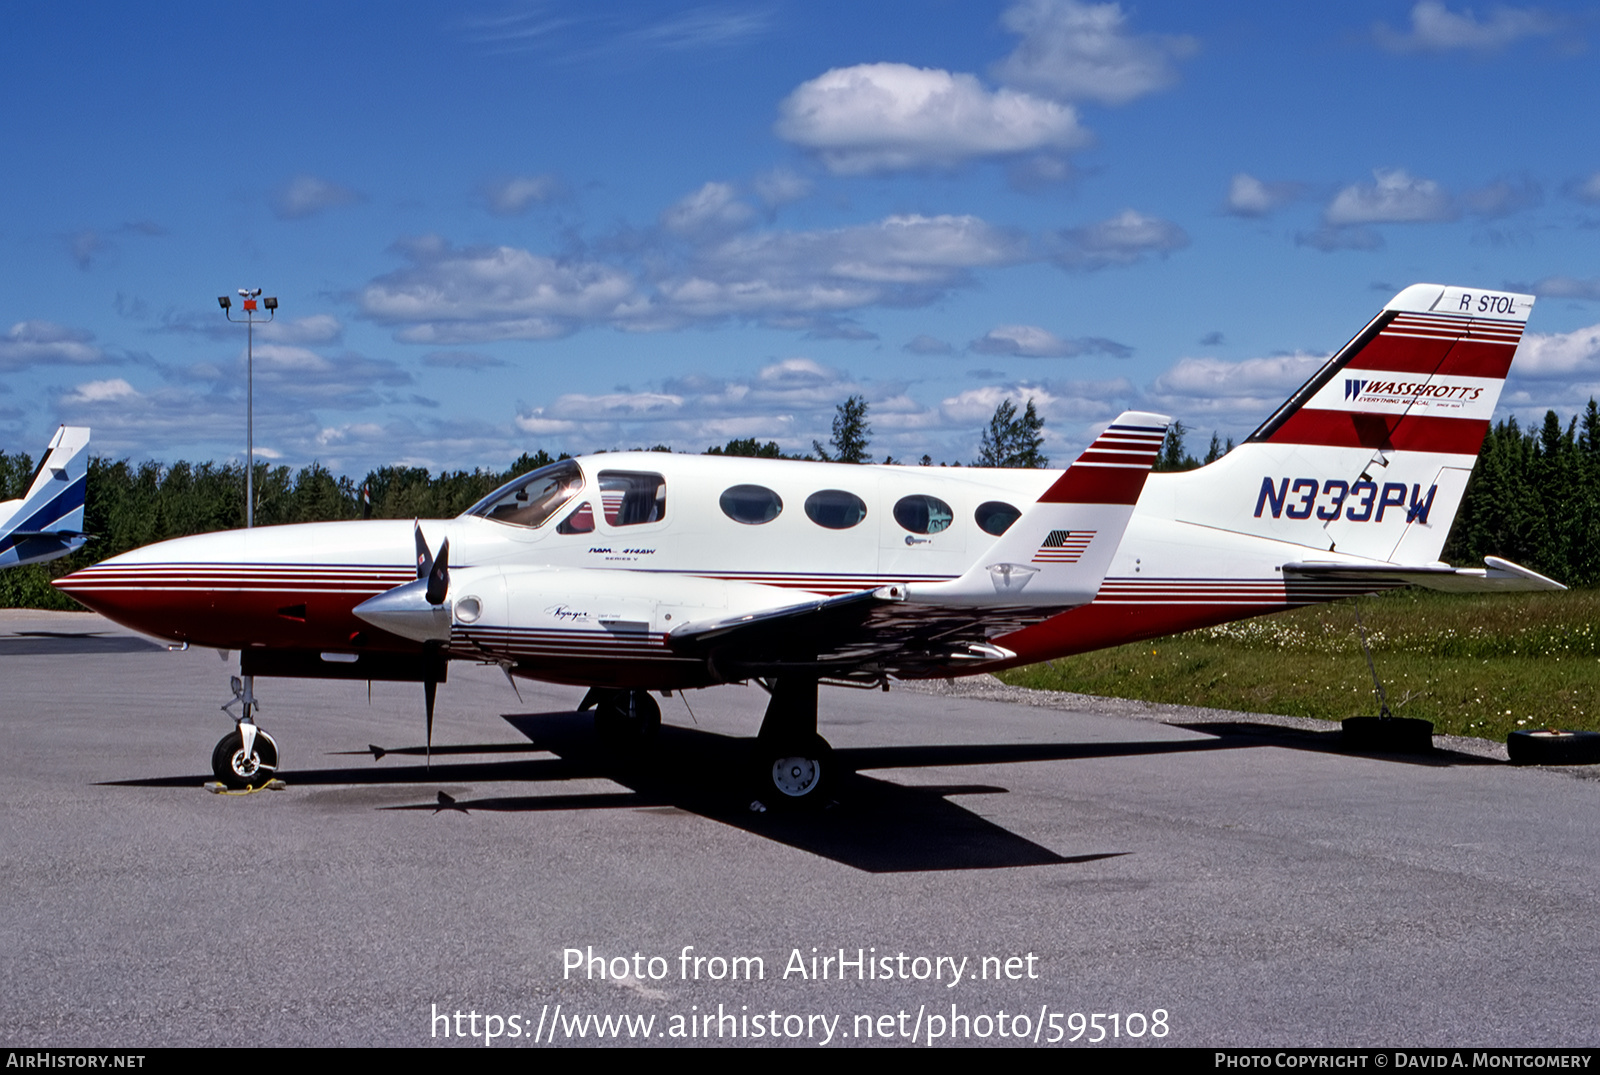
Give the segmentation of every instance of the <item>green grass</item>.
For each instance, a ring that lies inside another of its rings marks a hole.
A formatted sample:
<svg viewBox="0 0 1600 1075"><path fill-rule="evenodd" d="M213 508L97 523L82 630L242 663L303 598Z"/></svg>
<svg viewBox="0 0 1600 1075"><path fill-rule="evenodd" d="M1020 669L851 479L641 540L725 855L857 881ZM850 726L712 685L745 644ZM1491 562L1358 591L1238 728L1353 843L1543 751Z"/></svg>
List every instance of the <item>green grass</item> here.
<svg viewBox="0 0 1600 1075"><path fill-rule="evenodd" d="M1438 732L1502 740L1510 730L1547 726L1600 730L1600 590L1547 594L1455 595L1407 590L1359 602L1374 660L1394 715L1430 719ZM1005 682L1027 687L1334 720L1379 710L1356 628L1356 607L1344 600L1058 660L1002 673Z"/></svg>

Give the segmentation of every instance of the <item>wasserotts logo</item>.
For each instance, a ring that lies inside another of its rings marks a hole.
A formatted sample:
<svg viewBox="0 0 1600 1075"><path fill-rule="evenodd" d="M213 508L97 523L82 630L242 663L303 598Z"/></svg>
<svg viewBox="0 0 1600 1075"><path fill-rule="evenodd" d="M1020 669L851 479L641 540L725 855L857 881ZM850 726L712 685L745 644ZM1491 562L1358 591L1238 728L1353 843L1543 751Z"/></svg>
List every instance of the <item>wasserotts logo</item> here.
<svg viewBox="0 0 1600 1075"><path fill-rule="evenodd" d="M1404 382L1370 379L1346 378L1344 382L1344 400L1360 402L1389 402L1426 399L1469 401L1478 399L1485 390L1480 386L1434 382Z"/></svg>

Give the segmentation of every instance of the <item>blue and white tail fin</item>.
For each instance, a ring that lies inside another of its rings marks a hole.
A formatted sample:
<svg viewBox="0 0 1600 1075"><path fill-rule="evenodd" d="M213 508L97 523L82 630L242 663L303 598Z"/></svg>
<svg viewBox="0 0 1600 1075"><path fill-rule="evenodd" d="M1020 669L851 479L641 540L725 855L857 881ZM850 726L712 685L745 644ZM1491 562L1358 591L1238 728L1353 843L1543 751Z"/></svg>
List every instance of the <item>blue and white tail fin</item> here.
<svg viewBox="0 0 1600 1075"><path fill-rule="evenodd" d="M0 568L47 561L69 554L83 546L88 537L83 533L90 433L87 427L59 427L24 497L0 503Z"/></svg>

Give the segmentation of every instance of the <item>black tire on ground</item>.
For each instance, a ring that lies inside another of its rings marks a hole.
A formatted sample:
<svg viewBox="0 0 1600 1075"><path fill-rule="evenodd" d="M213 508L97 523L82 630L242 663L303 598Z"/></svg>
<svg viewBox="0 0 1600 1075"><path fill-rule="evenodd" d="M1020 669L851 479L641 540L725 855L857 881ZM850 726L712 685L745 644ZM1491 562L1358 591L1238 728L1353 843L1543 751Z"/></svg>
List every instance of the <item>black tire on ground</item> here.
<svg viewBox="0 0 1600 1075"><path fill-rule="evenodd" d="M1515 765L1576 765L1600 763L1600 732L1543 729L1527 731L1520 730L1511 732L1507 737L1507 747L1510 760Z"/></svg>
<svg viewBox="0 0 1600 1075"><path fill-rule="evenodd" d="M811 735L794 739L758 740L754 770L760 799L771 809L814 809L827 805L838 782L838 764L831 746L821 736Z"/></svg>
<svg viewBox="0 0 1600 1075"><path fill-rule="evenodd" d="M1433 722L1418 718L1376 717L1362 716L1347 718L1341 722L1344 745L1354 749L1390 753L1427 753L1433 750Z"/></svg>
<svg viewBox="0 0 1600 1075"><path fill-rule="evenodd" d="M250 758L244 756L242 735L237 729L221 739L214 749L212 757L213 772L217 779L227 787L238 790L261 787L276 777L278 766L278 751L274 740L263 731L258 730Z"/></svg>
<svg viewBox="0 0 1600 1075"><path fill-rule="evenodd" d="M613 748L636 749L652 741L659 730L661 719L660 706L646 690L618 690L598 702L595 712L595 728L600 739Z"/></svg>

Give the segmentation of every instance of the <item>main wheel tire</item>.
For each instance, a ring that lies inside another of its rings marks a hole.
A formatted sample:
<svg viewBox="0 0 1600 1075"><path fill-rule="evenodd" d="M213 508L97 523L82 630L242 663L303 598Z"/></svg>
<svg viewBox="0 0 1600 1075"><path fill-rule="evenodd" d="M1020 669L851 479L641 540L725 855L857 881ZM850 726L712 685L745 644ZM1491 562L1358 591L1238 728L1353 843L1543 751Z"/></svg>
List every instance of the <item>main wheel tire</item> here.
<svg viewBox="0 0 1600 1075"><path fill-rule="evenodd" d="M214 748L212 759L213 772L219 781L227 787L238 790L262 787L276 776L278 767L278 752L275 741L266 733L258 729L251 754L247 758L244 752L242 734L236 730L223 737Z"/></svg>
<svg viewBox="0 0 1600 1075"><path fill-rule="evenodd" d="M1521 765L1572 765L1600 763L1600 733L1589 731L1577 731L1545 729L1512 731L1507 737L1508 753L1511 763Z"/></svg>
<svg viewBox="0 0 1600 1075"><path fill-rule="evenodd" d="M641 690L614 691L597 705L595 718L597 734L602 741L614 748L630 750L639 748L654 740L661 723L660 706L647 691Z"/></svg>
<svg viewBox="0 0 1600 1075"><path fill-rule="evenodd" d="M759 744L755 769L761 797L770 807L792 809L812 809L826 805L837 780L837 764L831 746L820 736L813 735L797 739L779 740Z"/></svg>

